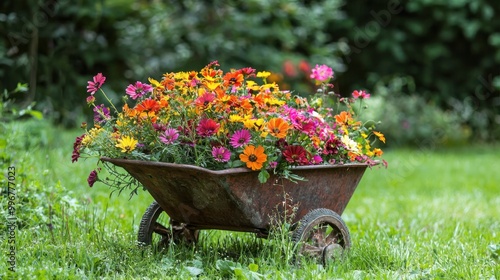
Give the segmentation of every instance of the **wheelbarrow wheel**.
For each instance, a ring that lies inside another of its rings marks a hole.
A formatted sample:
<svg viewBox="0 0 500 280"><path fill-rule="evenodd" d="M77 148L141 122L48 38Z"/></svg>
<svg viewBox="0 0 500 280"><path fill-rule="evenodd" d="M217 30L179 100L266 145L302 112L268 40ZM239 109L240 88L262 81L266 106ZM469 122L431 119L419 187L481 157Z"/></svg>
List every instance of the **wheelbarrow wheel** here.
<svg viewBox="0 0 500 280"><path fill-rule="evenodd" d="M292 241L297 244L297 256L311 257L321 262L324 266L331 260L340 257L344 251L350 248L351 244L349 230L339 215L330 209L319 208L311 211L307 214L299 221L297 226L292 235Z"/></svg>
<svg viewBox="0 0 500 280"><path fill-rule="evenodd" d="M188 229L185 224L172 220L168 216L158 203L155 200L147 209L144 214L141 221L138 232L138 242L139 246L147 246L152 245L159 249L165 248L170 242L179 243L195 244L197 242L199 234L199 230Z"/></svg>

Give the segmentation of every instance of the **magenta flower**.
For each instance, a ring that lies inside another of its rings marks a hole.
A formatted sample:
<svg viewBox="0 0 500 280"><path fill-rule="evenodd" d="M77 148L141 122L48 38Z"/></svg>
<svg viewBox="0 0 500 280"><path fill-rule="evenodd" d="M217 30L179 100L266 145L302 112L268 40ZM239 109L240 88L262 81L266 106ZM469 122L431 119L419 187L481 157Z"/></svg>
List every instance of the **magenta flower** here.
<svg viewBox="0 0 500 280"><path fill-rule="evenodd" d="M316 80L322 82L329 80L331 78L333 78L334 74L332 68L331 68L326 65L316 65L316 67L312 69L310 77L311 78Z"/></svg>
<svg viewBox="0 0 500 280"><path fill-rule="evenodd" d="M314 155L311 161L312 164L319 164L323 162L323 160L321 156L319 155Z"/></svg>
<svg viewBox="0 0 500 280"><path fill-rule="evenodd" d="M98 175L96 170L92 170L94 171L91 171L87 179L87 180L89 187L91 187L96 183L94 182L98 181Z"/></svg>
<svg viewBox="0 0 500 280"><path fill-rule="evenodd" d="M198 125L196 129L197 132L199 136L208 137L213 135L218 132L218 130L220 126L218 123L211 119L202 119Z"/></svg>
<svg viewBox="0 0 500 280"><path fill-rule="evenodd" d="M168 128L161 134L160 134L159 138L161 142L168 145L169 144L171 144L177 140L179 136L179 134L177 130L172 128Z"/></svg>
<svg viewBox="0 0 500 280"><path fill-rule="evenodd" d="M103 73L98 73L97 75L93 77L93 81L88 81L87 89L87 93L88 92L92 95L101 88L101 87L104 83L106 79L106 77L101 74Z"/></svg>
<svg viewBox="0 0 500 280"><path fill-rule="evenodd" d="M105 107L104 104L100 104L102 105L95 106L93 110L94 114L94 122L96 123L100 123L105 121L111 118L109 108Z"/></svg>
<svg viewBox="0 0 500 280"><path fill-rule="evenodd" d="M130 84L126 89L126 94L128 94L134 100L143 96L148 93L151 93L153 89L152 85L141 83L143 82L138 81L134 84Z"/></svg>
<svg viewBox="0 0 500 280"><path fill-rule="evenodd" d="M233 148L237 148L242 147L249 143L251 136L249 131L244 129L241 129L241 130L234 131L236 132L231 136L230 141L230 143Z"/></svg>
<svg viewBox="0 0 500 280"><path fill-rule="evenodd" d="M212 150L212 155L216 161L221 162L228 162L230 158L231 154L231 153L227 148L223 147L213 147Z"/></svg>
<svg viewBox="0 0 500 280"><path fill-rule="evenodd" d="M363 90L354 90L352 93L352 95L355 99L360 98L362 99L366 99L370 98L370 94Z"/></svg>

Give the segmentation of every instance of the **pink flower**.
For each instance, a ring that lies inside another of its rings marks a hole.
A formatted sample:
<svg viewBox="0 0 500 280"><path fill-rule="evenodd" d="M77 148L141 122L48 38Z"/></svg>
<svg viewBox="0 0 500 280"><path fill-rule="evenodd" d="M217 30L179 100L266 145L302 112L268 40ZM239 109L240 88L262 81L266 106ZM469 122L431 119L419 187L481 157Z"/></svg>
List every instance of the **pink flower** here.
<svg viewBox="0 0 500 280"><path fill-rule="evenodd" d="M319 164L324 161L323 160L321 157L322 156L316 155L314 155L311 161L312 164Z"/></svg>
<svg viewBox="0 0 500 280"><path fill-rule="evenodd" d="M213 147L212 150L212 155L216 161L221 162L228 162L230 158L231 154L231 153L227 148L223 147Z"/></svg>
<svg viewBox="0 0 500 280"><path fill-rule="evenodd" d="M179 136L179 134L177 130L172 128L167 128L159 137L160 141L165 144L171 144L177 140Z"/></svg>
<svg viewBox="0 0 500 280"><path fill-rule="evenodd" d="M356 99L359 98L366 99L370 98L370 94L363 90L357 91L359 90L355 90L352 92L352 96Z"/></svg>
<svg viewBox="0 0 500 280"><path fill-rule="evenodd" d="M199 136L209 137L217 133L220 126L221 125L211 119L202 119L198 125L196 129L197 132Z"/></svg>
<svg viewBox="0 0 500 280"><path fill-rule="evenodd" d="M126 94L128 94L134 100L143 96L148 93L152 92L153 88L151 85L147 84L143 84L142 82L138 81L134 84L135 85L131 84L126 88Z"/></svg>
<svg viewBox="0 0 500 280"><path fill-rule="evenodd" d="M334 74L332 68L331 68L326 65L316 65L316 67L312 69L310 77L311 78L316 80L322 82L329 80L331 78L333 78Z"/></svg>
<svg viewBox="0 0 500 280"><path fill-rule="evenodd" d="M231 137L230 139L230 143L233 148L237 148L242 147L247 144L248 144L251 138L250 132L248 130L242 129L241 130L237 130Z"/></svg>
<svg viewBox="0 0 500 280"><path fill-rule="evenodd" d="M93 77L93 81L88 81L87 89L87 93L88 92L92 95L98 90L99 90L104 83L106 79L106 77L101 74L103 73L98 73L97 75Z"/></svg>

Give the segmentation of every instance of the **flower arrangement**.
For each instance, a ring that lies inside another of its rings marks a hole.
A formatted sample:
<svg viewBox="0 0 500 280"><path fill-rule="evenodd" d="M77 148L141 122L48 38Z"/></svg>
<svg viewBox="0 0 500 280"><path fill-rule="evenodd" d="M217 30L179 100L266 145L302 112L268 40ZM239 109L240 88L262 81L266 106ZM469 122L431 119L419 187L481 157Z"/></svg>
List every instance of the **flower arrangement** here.
<svg viewBox="0 0 500 280"><path fill-rule="evenodd" d="M88 82L87 90L90 94L86 101L94 110L94 125L90 129L84 125L86 132L75 140L71 161L76 162L81 156L123 158L195 165L214 170L242 167L257 171L259 180L264 183L272 172L290 180L304 179L293 174L293 167L303 165L342 164L352 162L376 164L374 159L382 155L382 149L372 147L375 141L385 142L384 135L374 129L374 122L364 123L356 119L362 106L362 101L371 96L363 90L354 91L351 98L341 98L331 93L333 74L332 69L325 65L317 65L310 75L318 87L318 91L308 98L298 96L289 91L280 90L278 85L267 81L270 72L258 72L251 68L233 69L226 73L220 69L216 60L199 71L165 73L160 81L150 78L148 84L138 81L125 88L124 105L119 111L101 88L107 78L100 73ZM90 186L101 180L98 175L102 168L98 167L89 174L88 182ZM97 104L94 94L101 92L109 105ZM323 106L324 100L336 96L333 108ZM355 111L355 103L359 103L359 109Z"/></svg>

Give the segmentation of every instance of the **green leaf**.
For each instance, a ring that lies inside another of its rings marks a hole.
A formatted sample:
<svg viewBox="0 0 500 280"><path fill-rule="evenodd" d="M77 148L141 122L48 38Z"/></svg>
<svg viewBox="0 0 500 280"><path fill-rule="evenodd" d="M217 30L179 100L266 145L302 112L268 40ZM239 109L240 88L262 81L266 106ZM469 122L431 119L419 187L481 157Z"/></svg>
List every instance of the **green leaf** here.
<svg viewBox="0 0 500 280"><path fill-rule="evenodd" d="M248 265L249 270L253 272L257 272L258 270L258 265L253 263L252 263Z"/></svg>
<svg viewBox="0 0 500 280"><path fill-rule="evenodd" d="M189 266L190 267L185 267L188 272L193 276L197 276L203 273L203 269L197 267L193 267Z"/></svg>
<svg viewBox="0 0 500 280"><path fill-rule="evenodd" d="M258 173L258 178L260 183L264 183L268 180L270 176L269 172L266 171L268 170L261 170L259 174Z"/></svg>
<svg viewBox="0 0 500 280"><path fill-rule="evenodd" d="M237 279L248 279L244 274L242 269L240 268L235 268L234 271L234 273Z"/></svg>
<svg viewBox="0 0 500 280"><path fill-rule="evenodd" d="M18 83L16 89L13 91L17 93L18 92L27 92L28 90L28 84L26 83Z"/></svg>
<svg viewBox="0 0 500 280"><path fill-rule="evenodd" d="M24 113L26 113L39 120L42 120L43 119L43 115L42 112L35 110L28 110Z"/></svg>

